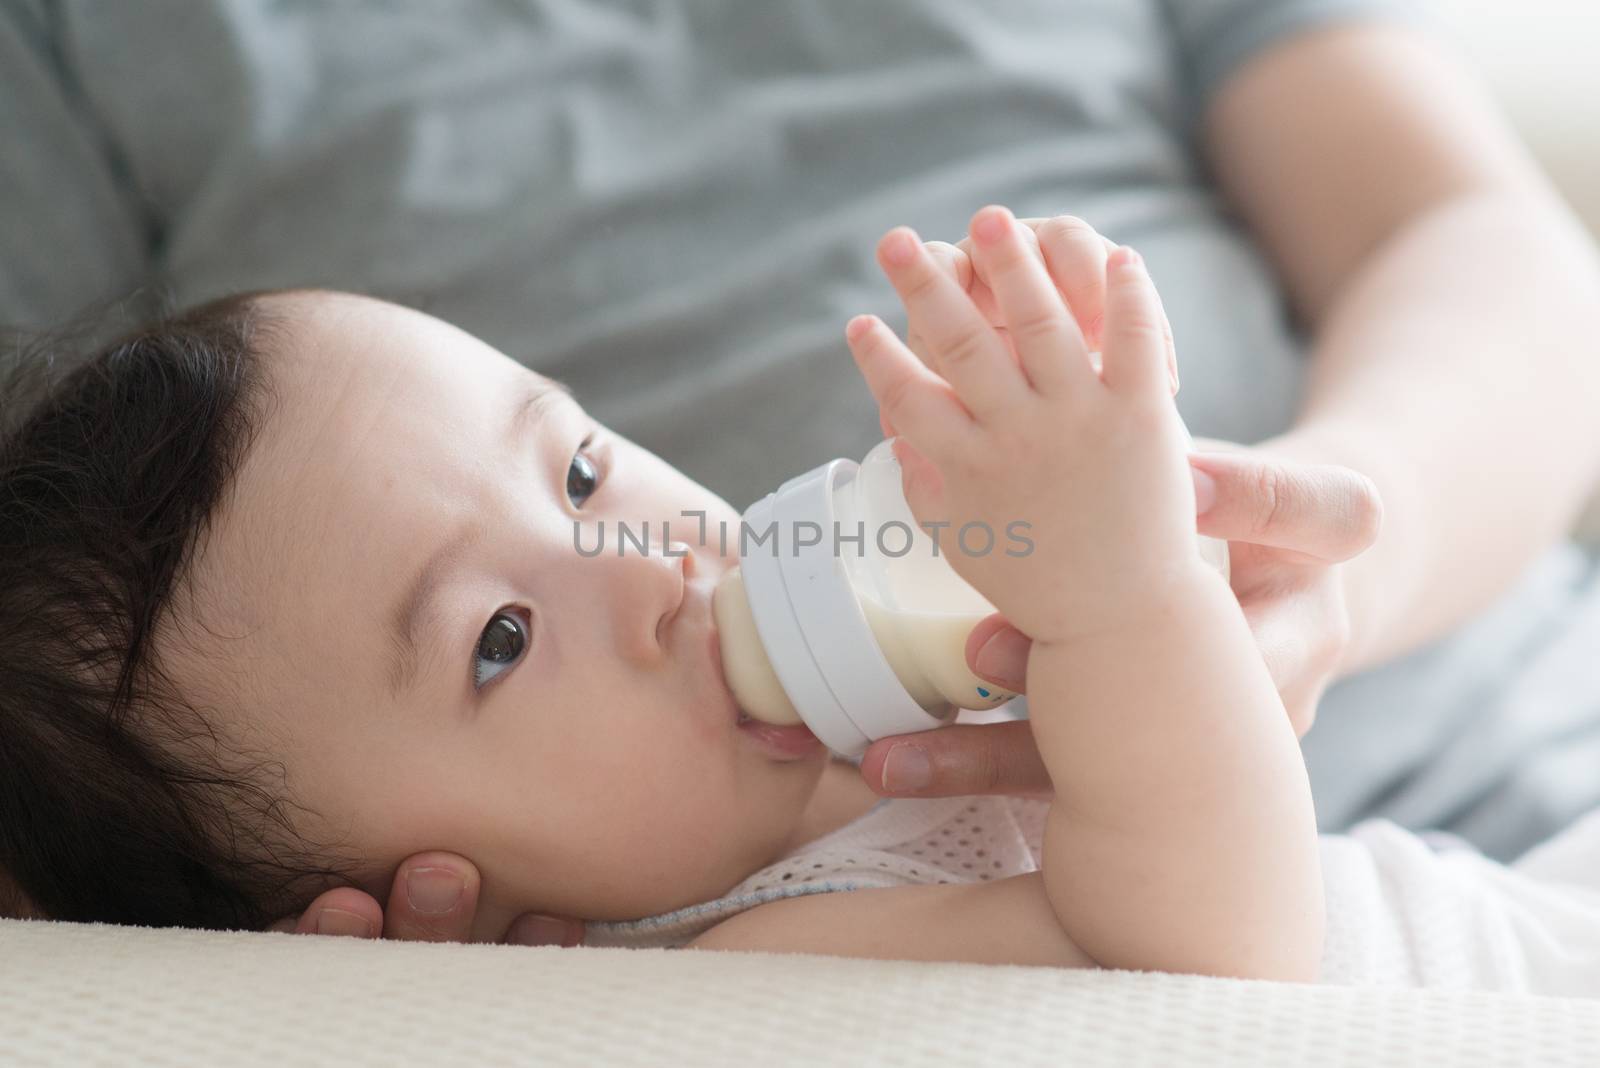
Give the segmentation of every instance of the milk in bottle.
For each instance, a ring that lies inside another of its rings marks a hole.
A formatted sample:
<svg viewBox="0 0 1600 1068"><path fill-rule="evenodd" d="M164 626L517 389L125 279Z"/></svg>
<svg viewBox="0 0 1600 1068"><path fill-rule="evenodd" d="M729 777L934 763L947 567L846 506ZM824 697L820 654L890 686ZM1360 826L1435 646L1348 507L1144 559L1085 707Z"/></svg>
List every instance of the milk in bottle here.
<svg viewBox="0 0 1600 1068"><path fill-rule="evenodd" d="M776 725L804 724L835 752L855 757L877 738L929 729L953 721L957 708L989 709L1016 696L974 675L966 666L965 645L972 628L996 609L951 568L942 548L916 521L903 495L900 466L887 440L873 449L860 465L838 459L791 480L750 508L741 524L740 567L729 572L716 589L713 603L726 680L741 708L753 718ZM1031 548L1024 529L946 531L946 545L957 552L1023 554ZM1227 578L1227 543L1199 536L1197 552Z"/></svg>

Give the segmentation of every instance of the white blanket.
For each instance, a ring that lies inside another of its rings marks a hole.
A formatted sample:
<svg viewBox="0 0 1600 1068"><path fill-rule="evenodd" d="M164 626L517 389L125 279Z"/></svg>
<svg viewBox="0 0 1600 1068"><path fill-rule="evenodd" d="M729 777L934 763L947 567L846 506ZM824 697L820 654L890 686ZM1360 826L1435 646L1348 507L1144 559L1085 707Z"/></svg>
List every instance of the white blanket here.
<svg viewBox="0 0 1600 1068"><path fill-rule="evenodd" d="M792 955L580 948L570 949L378 943L274 934L221 934L0 920L0 1064L367 1064L716 1065L791 1064L1218 1065L1466 1064L1593 1065L1600 1045L1600 1003L1477 993L1277 984L1132 973L867 961Z"/></svg>

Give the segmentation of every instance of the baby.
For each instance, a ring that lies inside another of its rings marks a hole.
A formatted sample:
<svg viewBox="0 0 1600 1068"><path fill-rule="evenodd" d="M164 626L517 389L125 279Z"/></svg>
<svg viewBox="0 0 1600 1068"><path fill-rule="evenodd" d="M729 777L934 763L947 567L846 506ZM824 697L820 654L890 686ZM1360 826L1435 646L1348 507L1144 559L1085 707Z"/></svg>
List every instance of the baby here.
<svg viewBox="0 0 1600 1068"><path fill-rule="evenodd" d="M341 882L381 895L401 859L430 848L471 856L484 877L475 933L488 938L527 910L615 923L688 912L820 840L849 841L848 832L886 803L819 746L781 744L745 723L718 669L709 593L734 560L698 535L738 521L729 504L590 418L567 392L448 324L383 301L324 291L282 291L225 298L134 336L67 378L7 433L0 459L0 867L42 914L67 919L258 928ZM1055 786L1031 861L992 880L939 880L844 893L750 896L668 945L1144 969L1311 981L1324 962L1324 857L1358 874L1370 860L1320 848L1297 741L1232 592L1195 552L1194 493L1170 390L1171 341L1154 287L1137 254L1080 248L1080 262L1045 264L1004 208L973 217L972 260L997 300L1000 331L905 229L890 232L879 251L928 364L871 316L850 322L846 339L903 457L908 499L923 522L1029 523L1028 556L948 554L956 569L1034 641L1027 669L1032 729ZM706 524L673 522L674 552L577 554L574 539L698 513ZM1051 277L1103 274L1106 296L1098 365Z"/></svg>

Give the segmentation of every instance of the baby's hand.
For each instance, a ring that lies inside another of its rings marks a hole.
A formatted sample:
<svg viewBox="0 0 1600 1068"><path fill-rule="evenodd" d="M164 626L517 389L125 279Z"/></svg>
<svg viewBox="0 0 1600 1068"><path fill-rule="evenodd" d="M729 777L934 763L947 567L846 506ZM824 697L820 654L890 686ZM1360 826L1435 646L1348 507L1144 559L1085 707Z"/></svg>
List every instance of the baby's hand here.
<svg viewBox="0 0 1600 1068"><path fill-rule="evenodd" d="M1118 246L1097 232L1087 221L1067 214L1044 218L1017 219L1022 237L1040 258L1081 329L1091 352L1099 352L1103 326L1106 261ZM972 258L972 240L969 236L954 244L937 240L924 243L935 264L956 280L986 318L1009 343L1008 333L988 279L975 268ZM1163 321L1167 344L1167 365L1174 396L1180 387L1170 325ZM926 343L914 329L907 332L906 344L923 361L932 366ZM885 436L894 436L894 428L883 419Z"/></svg>
<svg viewBox="0 0 1600 1068"><path fill-rule="evenodd" d="M1143 620L1160 611L1173 581L1205 569L1195 548L1195 504L1184 435L1170 396L1164 312L1141 260L1131 249L1118 249L1106 262L1102 369L1095 370L1082 333L1038 255L1009 211L991 206L973 216L973 263L992 289L1009 345L955 280L936 265L913 231L897 227L879 243L879 260L908 310L909 326L927 345L931 371L876 317L859 315L846 330L852 352L887 421L899 432L908 500L919 521L933 527L953 567L1036 643L1058 641Z"/></svg>

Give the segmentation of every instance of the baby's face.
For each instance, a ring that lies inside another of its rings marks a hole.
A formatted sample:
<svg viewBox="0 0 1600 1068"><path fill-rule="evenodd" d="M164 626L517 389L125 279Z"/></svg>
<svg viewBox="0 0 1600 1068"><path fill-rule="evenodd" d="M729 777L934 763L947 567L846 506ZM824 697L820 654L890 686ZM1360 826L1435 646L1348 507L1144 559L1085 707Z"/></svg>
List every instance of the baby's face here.
<svg viewBox="0 0 1600 1068"><path fill-rule="evenodd" d="M462 852L482 868L485 892L478 933L491 934L525 908L597 919L636 917L712 897L787 849L828 754L781 761L735 727L737 710L713 659L709 593L732 561L717 554L716 524L738 518L726 503L644 450L597 425L568 395L468 334L419 312L355 296L309 293L266 298L292 324L265 357L274 400L196 562L193 611L200 621L172 659L175 677L220 714L227 734L283 763L301 831L350 850L378 892L399 860L426 848ZM619 522L637 533L649 521L650 555L616 551ZM680 559L662 554L663 522L691 551ZM588 559L574 550L574 525L591 553L603 521L605 551ZM691 509L707 512L708 545L703 545Z"/></svg>

